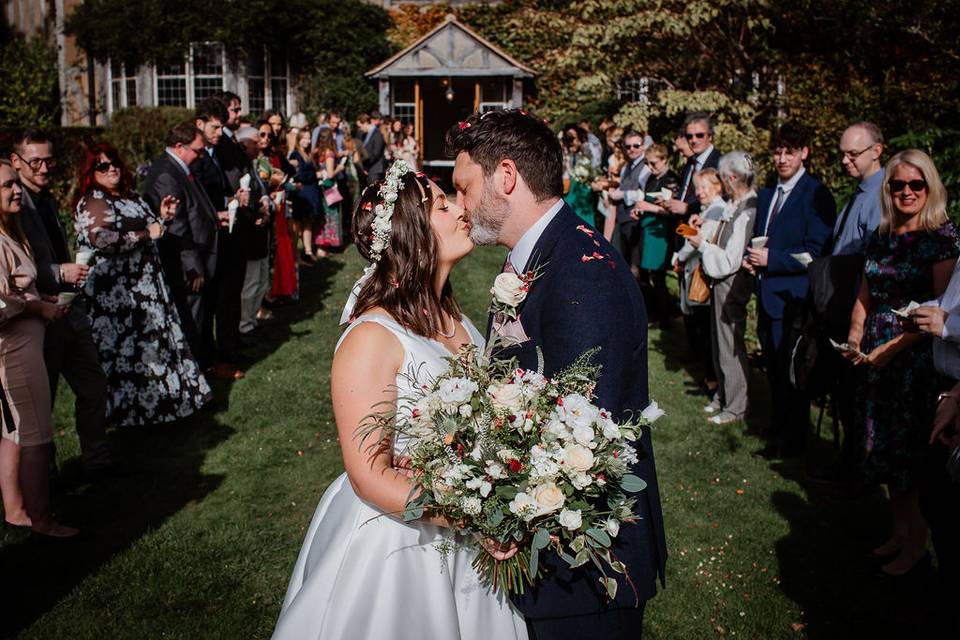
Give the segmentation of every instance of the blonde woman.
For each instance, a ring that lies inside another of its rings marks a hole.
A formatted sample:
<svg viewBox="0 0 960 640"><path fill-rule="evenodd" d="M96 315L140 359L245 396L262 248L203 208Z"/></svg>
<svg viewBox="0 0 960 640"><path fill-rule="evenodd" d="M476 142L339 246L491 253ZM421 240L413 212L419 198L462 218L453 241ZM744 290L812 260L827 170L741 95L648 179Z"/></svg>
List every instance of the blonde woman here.
<svg viewBox="0 0 960 640"><path fill-rule="evenodd" d="M877 233L868 241L862 287L852 313L848 344L863 355L849 355L851 360L867 369L857 395L857 419L864 434L862 470L865 482L887 484L893 515L892 535L872 552L879 558L890 558L880 572L898 577L929 561L926 551L927 527L918 505L918 482L924 463L924 450L934 421L936 380L929 335L909 331L895 312L913 301L921 302L938 297L945 291L959 254L957 229L946 216L946 191L930 156L913 148L897 154L887 163L881 195L881 222Z"/></svg>

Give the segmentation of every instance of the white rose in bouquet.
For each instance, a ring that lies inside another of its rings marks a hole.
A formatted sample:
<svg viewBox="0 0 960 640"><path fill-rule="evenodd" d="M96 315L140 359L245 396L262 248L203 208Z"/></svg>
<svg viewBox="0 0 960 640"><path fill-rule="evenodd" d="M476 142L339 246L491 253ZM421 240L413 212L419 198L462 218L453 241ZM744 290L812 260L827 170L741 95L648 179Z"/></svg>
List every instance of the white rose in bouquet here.
<svg viewBox="0 0 960 640"><path fill-rule="evenodd" d="M603 437L609 440L617 440L620 436L620 428L612 419L608 411L602 410L601 409L597 423L600 426Z"/></svg>
<svg viewBox="0 0 960 640"><path fill-rule="evenodd" d="M564 509L560 514L558 518L560 525L571 531L579 529L582 524L582 517L581 510L568 510Z"/></svg>
<svg viewBox="0 0 960 640"><path fill-rule="evenodd" d="M611 518L606 521L606 529L608 533L611 537L615 537L619 534L620 523L615 519Z"/></svg>
<svg viewBox="0 0 960 640"><path fill-rule="evenodd" d="M588 448L579 444L569 444L563 450L562 461L565 469L569 471L584 472L589 471L592 467L594 463L594 456L592 451Z"/></svg>
<svg viewBox="0 0 960 640"><path fill-rule="evenodd" d="M572 485L578 490L582 490L589 486L593 481L592 477L586 473L578 473L571 478Z"/></svg>
<svg viewBox="0 0 960 640"><path fill-rule="evenodd" d="M516 307L527 297L527 287L523 280L515 274L511 273L501 273L495 278L491 293L497 301L504 305L511 307Z"/></svg>
<svg viewBox="0 0 960 640"><path fill-rule="evenodd" d="M578 425L573 427L573 434L574 440L580 444L587 446L591 448L595 448L596 444L594 440L595 433L592 426L584 426Z"/></svg>
<svg viewBox="0 0 960 640"><path fill-rule="evenodd" d="M485 473L493 479L501 479L506 477L506 472L504 468L500 463L493 461L488 461L485 468Z"/></svg>
<svg viewBox="0 0 960 640"><path fill-rule="evenodd" d="M556 416L551 416L545 426L545 432L555 437L566 441L572 439L573 436L569 428Z"/></svg>
<svg viewBox="0 0 960 640"><path fill-rule="evenodd" d="M560 406L558 410L561 417L566 424L572 428L581 427L591 427L598 417L599 411L588 399L579 394L572 394L562 397Z"/></svg>
<svg viewBox="0 0 960 640"><path fill-rule="evenodd" d="M474 382L465 378L450 378L442 381L438 390L441 401L446 404L451 405L460 405L468 401L474 393L478 390L478 385Z"/></svg>
<svg viewBox="0 0 960 640"><path fill-rule="evenodd" d="M503 409L514 412L519 412L525 402L525 398L521 386L517 384L508 383L491 385L487 392L488 395L496 406Z"/></svg>
<svg viewBox="0 0 960 640"><path fill-rule="evenodd" d="M527 493L519 492L509 504L508 507L511 512L528 522L534 518L537 514L537 503L535 499Z"/></svg>
<svg viewBox="0 0 960 640"><path fill-rule="evenodd" d="M536 486L532 489L531 494L537 505L537 516L544 515L554 512L561 508L565 501L565 497L561 489L554 482L546 482Z"/></svg>

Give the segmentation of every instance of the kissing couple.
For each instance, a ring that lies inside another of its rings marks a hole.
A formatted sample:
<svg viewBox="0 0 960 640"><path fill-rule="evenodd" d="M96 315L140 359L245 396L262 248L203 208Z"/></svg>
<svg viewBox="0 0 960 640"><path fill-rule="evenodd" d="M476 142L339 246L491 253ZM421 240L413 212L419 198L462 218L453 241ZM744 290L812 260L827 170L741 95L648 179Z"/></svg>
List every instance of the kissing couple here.
<svg viewBox="0 0 960 640"><path fill-rule="evenodd" d="M481 351L494 334L511 337L494 357L518 360L520 368L542 371L548 377L572 364L581 354L598 347L594 360L602 369L593 395L617 420L648 407L646 314L640 291L621 255L594 229L584 224L563 201L563 156L557 136L542 121L519 109L476 114L449 129L447 143L454 167L455 201L423 175L396 162L383 181L365 189L353 215L356 248L371 263L353 290L341 320L349 324L336 346L331 375L332 400L345 469L321 497L291 578L273 638L282 640L323 639L497 640L506 639L564 640L592 636L613 640L641 637L645 602L655 595L657 578L663 581L666 549L651 437L647 428L635 444L638 460L630 470L648 484L635 506L636 523L621 529L611 550L627 569L611 601L591 565L572 569L553 552L543 555L544 579L521 595L507 596L484 584L471 564L476 551L459 547L445 555L438 547L454 524L428 511L420 518L406 523L400 516L416 483L398 462L410 443L403 437L383 438L373 446L361 446L355 434L375 408L389 402L407 412L417 385L439 377L462 346L474 344ZM518 274L538 272L510 319L491 314L484 337L460 309L449 282L450 272L478 244L499 244L510 249L502 270ZM483 547L496 559L507 559L516 549L486 541Z"/></svg>

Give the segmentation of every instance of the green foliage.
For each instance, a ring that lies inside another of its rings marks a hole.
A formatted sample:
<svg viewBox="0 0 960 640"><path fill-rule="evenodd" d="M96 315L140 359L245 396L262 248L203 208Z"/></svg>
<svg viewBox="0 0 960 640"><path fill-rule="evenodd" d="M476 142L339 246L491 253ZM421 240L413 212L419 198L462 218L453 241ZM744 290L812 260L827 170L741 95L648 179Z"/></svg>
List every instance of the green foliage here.
<svg viewBox="0 0 960 640"><path fill-rule="evenodd" d="M105 131L103 138L119 150L123 159L132 170L152 161L162 153L166 145L165 140L168 130L175 124L191 119L192 113L189 109L174 107L158 107L152 108L132 107L115 111L112 115L108 126Z"/></svg>
<svg viewBox="0 0 960 640"><path fill-rule="evenodd" d="M27 125L40 128L48 128L60 124L60 109L56 50L39 37L26 41L20 37L9 39L0 51L0 108L0 126L22 127Z"/></svg>

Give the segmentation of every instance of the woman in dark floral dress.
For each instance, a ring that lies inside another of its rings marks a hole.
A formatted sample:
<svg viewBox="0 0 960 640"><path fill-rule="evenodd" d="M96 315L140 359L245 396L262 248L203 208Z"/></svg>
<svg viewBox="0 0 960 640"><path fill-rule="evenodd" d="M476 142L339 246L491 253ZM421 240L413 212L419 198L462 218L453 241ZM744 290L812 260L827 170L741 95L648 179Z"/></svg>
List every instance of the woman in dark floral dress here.
<svg viewBox="0 0 960 640"><path fill-rule="evenodd" d="M944 293L959 254L957 228L947 220L945 190L928 155L913 149L894 156L886 166L885 187L881 194L882 216L878 232L870 239L866 252L865 277L852 316L848 343L863 352L865 357L851 356L854 361L867 366L857 397L858 425L863 431L863 476L868 484L885 483L889 489L894 522L892 537L872 552L878 557L891 556L891 561L880 570L890 575L904 575L926 557L927 527L918 507L918 484L923 468L924 453L933 422L937 386L930 338L910 330L909 322L902 321L894 311L905 307L912 301L923 303Z"/></svg>
<svg viewBox="0 0 960 640"><path fill-rule="evenodd" d="M80 255L91 255L89 277L82 287L101 364L108 379L107 413L109 422L116 426L142 425L175 421L193 414L211 398L211 391L186 343L178 315L165 282L155 243L163 232L163 223L130 188L130 178L115 149L104 143L90 148L81 166L75 224ZM178 203L169 195L161 204L161 219L173 218Z"/></svg>

